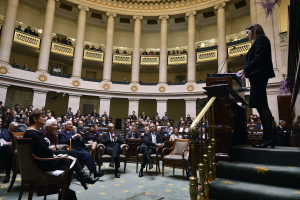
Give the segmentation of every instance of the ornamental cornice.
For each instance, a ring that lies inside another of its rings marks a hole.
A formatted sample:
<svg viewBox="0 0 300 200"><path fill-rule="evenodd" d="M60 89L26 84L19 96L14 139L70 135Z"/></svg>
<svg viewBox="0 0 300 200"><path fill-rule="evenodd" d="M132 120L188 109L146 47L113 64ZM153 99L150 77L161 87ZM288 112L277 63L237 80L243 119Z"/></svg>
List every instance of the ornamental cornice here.
<svg viewBox="0 0 300 200"><path fill-rule="evenodd" d="M78 5L78 9L82 11L88 12L89 10L89 8L85 6L81 5Z"/></svg>

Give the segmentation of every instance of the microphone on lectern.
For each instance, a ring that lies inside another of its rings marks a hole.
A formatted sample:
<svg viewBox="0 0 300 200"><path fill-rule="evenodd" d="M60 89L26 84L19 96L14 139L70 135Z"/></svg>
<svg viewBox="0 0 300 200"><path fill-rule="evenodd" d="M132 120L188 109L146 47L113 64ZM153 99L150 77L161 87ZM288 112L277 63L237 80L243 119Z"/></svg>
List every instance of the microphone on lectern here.
<svg viewBox="0 0 300 200"><path fill-rule="evenodd" d="M230 53L236 48L235 46L230 51L226 57L225 58L218 66L217 70L221 64L223 63L223 65L219 73L221 73L223 68L226 62L226 61L229 58ZM225 62L224 61L225 61ZM224 62L224 63L223 62Z"/></svg>
<svg viewBox="0 0 300 200"><path fill-rule="evenodd" d="M232 67L243 55L242 54L240 55L239 56L231 66ZM229 67L228 68L224 73L226 73L228 71Z"/></svg>

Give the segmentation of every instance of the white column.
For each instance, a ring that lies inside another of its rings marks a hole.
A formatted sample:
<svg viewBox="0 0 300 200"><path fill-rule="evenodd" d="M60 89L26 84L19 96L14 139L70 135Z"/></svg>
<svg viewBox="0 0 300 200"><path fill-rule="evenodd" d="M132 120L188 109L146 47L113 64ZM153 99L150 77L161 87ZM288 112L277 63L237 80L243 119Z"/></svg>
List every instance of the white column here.
<svg viewBox="0 0 300 200"><path fill-rule="evenodd" d="M100 104L99 115L103 115L104 111L105 112L108 114L106 115L110 115L110 108L111 98L105 97L100 97Z"/></svg>
<svg viewBox="0 0 300 200"><path fill-rule="evenodd" d="M225 11L226 3L224 2L217 4L213 8L217 10L217 17L218 35L218 63L219 67L218 69L218 73L220 73L221 67L223 73L228 69L227 63L227 59L224 58L226 57L228 53L227 49L226 36L226 20ZM224 59L225 59L224 63L224 67L222 63L221 66L220 64L223 60ZM223 66L223 69L222 67Z"/></svg>
<svg viewBox="0 0 300 200"><path fill-rule="evenodd" d="M160 36L161 41L160 46L160 56L159 75L159 83L166 84L167 82L167 52L168 34L168 29L167 20L169 19L169 15L162 15L158 17L161 21L161 38Z"/></svg>
<svg viewBox="0 0 300 200"><path fill-rule="evenodd" d="M33 99L32 106L33 104L34 109L40 109L41 111L42 107L45 107L47 94L48 91L37 89L32 89L34 90Z"/></svg>
<svg viewBox="0 0 300 200"><path fill-rule="evenodd" d="M89 11L89 8L84 6L79 5L78 7L79 11L78 20L77 34L76 39L76 44L75 48L73 65L72 72L72 77L79 78L81 77L82 66L84 39L85 32L86 18L86 12Z"/></svg>
<svg viewBox="0 0 300 200"><path fill-rule="evenodd" d="M195 17L196 11L191 11L186 13L186 16L188 16L188 56L187 75L187 82L189 83L196 82L196 59L195 40Z"/></svg>
<svg viewBox="0 0 300 200"><path fill-rule="evenodd" d="M129 104L128 115L132 115L132 113L134 110L137 117L139 113L138 114L139 108L139 100L141 99L131 98L133 99L129 99Z"/></svg>
<svg viewBox="0 0 300 200"><path fill-rule="evenodd" d="M196 110L196 103L197 99L196 98L194 99L185 99L186 105L186 114L185 116L189 115L188 114L192 117L196 118L197 115Z"/></svg>
<svg viewBox="0 0 300 200"><path fill-rule="evenodd" d="M81 95L79 94L68 93L69 97L68 105L68 109L70 106L72 109L73 114L75 114L80 107L80 99ZM67 111L66 109L65 113Z"/></svg>
<svg viewBox="0 0 300 200"><path fill-rule="evenodd" d="M157 111L158 115L160 118L161 119L164 115L165 112L167 112L167 101L169 100L165 99L161 99L157 100Z"/></svg>
<svg viewBox="0 0 300 200"><path fill-rule="evenodd" d="M45 17L43 32L40 49L38 64L38 68L37 71L42 72L48 72L48 67L50 54L52 37L52 32L54 19L55 9L55 2L59 0L48 0L47 3Z"/></svg>
<svg viewBox="0 0 300 200"><path fill-rule="evenodd" d="M5 64L9 64L9 61L11 52L12 42L14 34L14 30L16 19L17 12L19 0L8 0L7 3L5 13L5 19L2 27L0 43L0 61L4 62Z"/></svg>
<svg viewBox="0 0 300 200"><path fill-rule="evenodd" d="M256 0L250 0L250 12L251 24L259 22L257 20L257 5L255 4Z"/></svg>
<svg viewBox="0 0 300 200"><path fill-rule="evenodd" d="M141 16L134 15L133 18L134 20L135 18L134 33L134 38L133 51L132 66L131 83L134 84L138 84L139 82L139 76L140 58L140 49L141 31L141 20L144 18Z"/></svg>
<svg viewBox="0 0 300 200"><path fill-rule="evenodd" d="M2 101L2 105L5 106L5 102L6 98L7 90L10 85L9 84L1 83L0 84L0 101Z"/></svg>
<svg viewBox="0 0 300 200"><path fill-rule="evenodd" d="M103 81L108 82L112 81L111 80L112 61L113 46L114 28L114 18L117 16L116 13L111 12L107 12L106 15L108 16L107 27L106 43L105 52L104 66L103 73Z"/></svg>

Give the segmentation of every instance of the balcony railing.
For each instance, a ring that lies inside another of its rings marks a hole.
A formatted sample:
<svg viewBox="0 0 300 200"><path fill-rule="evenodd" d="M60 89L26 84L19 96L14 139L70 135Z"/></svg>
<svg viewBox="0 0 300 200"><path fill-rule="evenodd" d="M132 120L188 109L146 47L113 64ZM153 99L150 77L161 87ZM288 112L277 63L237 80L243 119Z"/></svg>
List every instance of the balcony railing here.
<svg viewBox="0 0 300 200"><path fill-rule="evenodd" d="M84 55L83 59L88 60L96 61L101 62L103 62L104 58L104 52L92 50L86 49L84 49Z"/></svg>
<svg viewBox="0 0 300 200"><path fill-rule="evenodd" d="M132 59L132 55L122 54L113 54L113 62L114 64L118 64L131 65Z"/></svg>
<svg viewBox="0 0 300 200"><path fill-rule="evenodd" d="M13 41L20 44L32 47L38 49L40 48L40 38L29 34L25 33L24 32L15 30Z"/></svg>
<svg viewBox="0 0 300 200"><path fill-rule="evenodd" d="M235 48L236 49L232 50L232 47L228 47L228 52L230 55L231 56L236 56L243 55L247 54L249 50L251 47L251 42L247 42L245 43L240 44L236 45L235 44Z"/></svg>
<svg viewBox="0 0 300 200"><path fill-rule="evenodd" d="M159 55L142 55L141 57L140 64L143 65L159 65L159 57L160 59Z"/></svg>
<svg viewBox="0 0 300 200"><path fill-rule="evenodd" d="M52 42L51 51L53 53L54 53L66 56L73 57L74 51L74 47L69 45L61 44L63 43Z"/></svg>
<svg viewBox="0 0 300 200"><path fill-rule="evenodd" d="M197 64L199 62L206 62L208 61L217 60L217 49L214 49L214 50L203 52L198 52L197 55L196 60Z"/></svg>
<svg viewBox="0 0 300 200"><path fill-rule="evenodd" d="M172 55L168 55L168 65L176 65L187 64L187 54L176 54Z"/></svg>

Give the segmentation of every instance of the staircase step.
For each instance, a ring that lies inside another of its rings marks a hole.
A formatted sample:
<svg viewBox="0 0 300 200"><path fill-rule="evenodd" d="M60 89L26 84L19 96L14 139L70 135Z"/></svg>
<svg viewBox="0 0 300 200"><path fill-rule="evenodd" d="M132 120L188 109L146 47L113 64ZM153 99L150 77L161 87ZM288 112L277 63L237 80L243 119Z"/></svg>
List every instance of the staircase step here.
<svg viewBox="0 0 300 200"><path fill-rule="evenodd" d="M265 184L250 183L234 180L228 179L218 178L214 180L209 184L209 194L211 199L234 200L300 200L300 190L295 188L288 188L275 186L263 185Z"/></svg>
<svg viewBox="0 0 300 200"><path fill-rule="evenodd" d="M296 147L281 147L277 146L274 148L253 148L252 146L248 145L240 145L238 146L233 146L231 149L231 154L234 160L236 161L250 163L265 164L269 165L290 166L295 166L300 167L300 159L295 159L300 157L300 148Z"/></svg>
<svg viewBox="0 0 300 200"><path fill-rule="evenodd" d="M300 167L286 166L280 166L268 165L248 163L238 163L236 162L232 163L220 161L217 165L217 178L225 178L235 180L255 183L272 185L277 186L282 186L296 188L300 188L299 182L300 178Z"/></svg>

